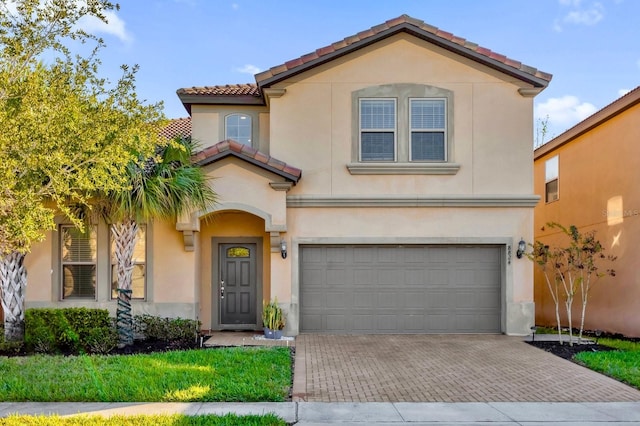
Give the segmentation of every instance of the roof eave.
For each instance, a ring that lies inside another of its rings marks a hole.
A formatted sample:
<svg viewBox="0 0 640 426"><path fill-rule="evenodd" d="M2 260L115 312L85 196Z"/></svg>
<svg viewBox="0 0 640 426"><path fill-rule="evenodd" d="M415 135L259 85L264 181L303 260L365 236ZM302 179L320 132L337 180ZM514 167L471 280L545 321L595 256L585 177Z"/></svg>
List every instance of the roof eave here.
<svg viewBox="0 0 640 426"><path fill-rule="evenodd" d="M477 62L539 88L546 88L550 82L538 77L471 50L463 46L416 27L408 23L404 23L382 31L374 35L355 42L345 47L317 58L291 69L257 82L260 89L265 88L306 71L317 66L328 62L358 50L399 33L404 32L408 33L454 53Z"/></svg>
<svg viewBox="0 0 640 426"><path fill-rule="evenodd" d="M545 144L534 150L534 161L579 137L632 107L640 103L640 86L608 105Z"/></svg>
<svg viewBox="0 0 640 426"><path fill-rule="evenodd" d="M206 104L229 105L258 105L262 106L266 104L262 96L242 95L227 95L223 96L219 95L187 95L178 93L178 96L182 103L191 105L196 104Z"/></svg>
<svg viewBox="0 0 640 426"><path fill-rule="evenodd" d="M290 174L269 165L248 157L242 155L232 150L226 150L194 163L196 165L202 167L216 162L229 156L233 156L234 157L280 176L290 181L295 185L300 180L300 176Z"/></svg>

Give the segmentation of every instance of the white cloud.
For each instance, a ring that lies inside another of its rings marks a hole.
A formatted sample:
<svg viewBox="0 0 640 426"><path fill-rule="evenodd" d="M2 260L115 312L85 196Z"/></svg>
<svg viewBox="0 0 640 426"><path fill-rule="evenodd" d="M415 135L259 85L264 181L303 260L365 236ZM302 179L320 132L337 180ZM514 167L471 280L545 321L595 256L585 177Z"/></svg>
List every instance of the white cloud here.
<svg viewBox="0 0 640 426"><path fill-rule="evenodd" d="M261 70L261 69L254 65L248 64L247 64L242 67L236 68L234 70L241 73L249 74L254 75L262 71Z"/></svg>
<svg viewBox="0 0 640 426"><path fill-rule="evenodd" d="M626 88L622 89L619 89L618 92L617 91L619 97L621 97L625 95L631 91L631 89L627 89Z"/></svg>
<svg viewBox="0 0 640 426"><path fill-rule="evenodd" d="M84 16L79 22L79 27L91 34L97 34L102 33L116 36L119 39L124 42L130 42L132 38L125 28L125 22L121 19L112 11L108 11L104 13L107 21L106 23L93 16Z"/></svg>
<svg viewBox="0 0 640 426"><path fill-rule="evenodd" d="M554 21L554 30L558 32L562 31L562 24L568 24L592 26L604 19L604 6L599 2L592 2L587 5L581 0L559 0L560 5L564 7L569 7L570 9L562 19Z"/></svg>
<svg viewBox="0 0 640 426"><path fill-rule="evenodd" d="M585 119L597 111L597 109L593 104L586 102L581 102L576 96L568 95L558 98L551 98L543 103L536 104L534 110L534 115L536 120L543 120L548 116L548 123L550 128L556 129L562 131L567 129Z"/></svg>

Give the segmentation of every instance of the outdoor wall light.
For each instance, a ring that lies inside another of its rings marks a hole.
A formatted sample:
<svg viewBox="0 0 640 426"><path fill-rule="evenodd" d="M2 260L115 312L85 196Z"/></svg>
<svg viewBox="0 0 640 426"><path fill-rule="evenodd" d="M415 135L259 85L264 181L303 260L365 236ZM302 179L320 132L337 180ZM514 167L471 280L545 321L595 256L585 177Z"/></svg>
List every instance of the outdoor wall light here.
<svg viewBox="0 0 640 426"><path fill-rule="evenodd" d="M516 252L516 256L520 259L523 256L526 249L526 244L523 238L522 240L522 237L518 244L518 248Z"/></svg>
<svg viewBox="0 0 640 426"><path fill-rule="evenodd" d="M281 253L281 257L284 259L288 258L287 257L287 244L285 240L283 239L280 244Z"/></svg>

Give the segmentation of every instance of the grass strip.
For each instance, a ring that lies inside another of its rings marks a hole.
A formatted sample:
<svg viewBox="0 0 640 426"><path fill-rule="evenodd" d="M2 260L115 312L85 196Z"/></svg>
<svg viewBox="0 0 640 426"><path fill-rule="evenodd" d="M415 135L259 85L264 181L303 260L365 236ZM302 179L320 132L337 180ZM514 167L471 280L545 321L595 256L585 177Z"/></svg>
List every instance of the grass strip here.
<svg viewBox="0 0 640 426"><path fill-rule="evenodd" d="M640 351L625 351L617 350L616 351L582 352L575 355L574 359L581 363L588 368L640 389Z"/></svg>
<svg viewBox="0 0 640 426"><path fill-rule="evenodd" d="M8 402L35 401L44 402L230 402L283 401L288 397L291 380L291 362L289 348L245 348L234 348L189 350L139 355L116 355L50 356L40 355L25 357L0 358L0 400Z"/></svg>
<svg viewBox="0 0 640 426"><path fill-rule="evenodd" d="M207 425L220 426L287 426L286 422L273 414L240 416L229 414L223 416L209 415L188 416L177 414L175 415L147 415L103 417L99 416L73 416L69 417L51 416L33 416L15 415L5 418L0 418L0 425L5 426L132 426L203 426Z"/></svg>
<svg viewBox="0 0 640 426"><path fill-rule="evenodd" d="M634 341L624 340L609 338L601 338L597 340L598 344L604 345L613 348L625 351L640 351L640 342Z"/></svg>

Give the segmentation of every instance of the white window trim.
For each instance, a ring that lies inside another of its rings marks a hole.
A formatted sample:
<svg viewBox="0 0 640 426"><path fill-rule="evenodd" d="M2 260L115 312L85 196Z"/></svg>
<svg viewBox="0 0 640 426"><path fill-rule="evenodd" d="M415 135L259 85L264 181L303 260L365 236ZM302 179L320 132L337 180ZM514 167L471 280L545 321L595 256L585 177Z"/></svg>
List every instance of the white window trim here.
<svg viewBox="0 0 640 426"><path fill-rule="evenodd" d="M231 139L229 136L227 120L231 117L236 116L243 116L250 120L249 126L250 130L250 143L246 146L254 146L253 129L253 117L249 114L238 112L234 112L224 116L224 128L225 140ZM242 143L240 140L236 142Z"/></svg>
<svg viewBox="0 0 640 426"><path fill-rule="evenodd" d="M559 155L554 156L549 158L545 161L545 184L544 188L545 202L546 204L554 202L559 200ZM556 194L556 198L551 200L548 199L547 185L554 181L558 182L556 184L557 189ZM549 164L552 160L556 160L556 171L555 175L551 178L547 178L547 171Z"/></svg>
<svg viewBox="0 0 640 426"><path fill-rule="evenodd" d="M442 163L448 161L448 137L447 133L448 117L447 111L448 111L447 99L443 97L408 97L409 133L408 138L409 160L410 163ZM444 103L444 127L439 129L431 128L413 128L412 100L442 100ZM412 150L412 135L414 131L424 133L444 133L444 160L414 160Z"/></svg>
<svg viewBox="0 0 640 426"><path fill-rule="evenodd" d="M92 261L65 261L62 254L63 250L63 237L64 229L72 229L76 228L75 225L67 224L61 224L59 227L59 233L60 237L58 243L58 247L59 253L58 257L59 261L59 283L60 299L64 301L85 300L97 300L98 264L98 256L97 249L99 246L98 230L96 225L85 225L88 227L95 226L94 232L96 233L96 250L95 259ZM80 266L85 265L94 266L95 270L94 275L94 280L96 284L93 297L87 296L65 297L64 292L64 270L66 265L78 265Z"/></svg>
<svg viewBox="0 0 640 426"><path fill-rule="evenodd" d="M345 165L349 173L353 175L456 175L461 168L460 164L455 162L455 139L454 92L449 89L425 84L411 83L394 83L365 87L351 92L351 161ZM446 161L409 161L409 141L403 140L410 137L408 103L408 98L446 99ZM398 100L396 118L396 161L361 161L360 103L360 99L374 99L394 98ZM399 117L404 117L401 122Z"/></svg>
<svg viewBox="0 0 640 426"><path fill-rule="evenodd" d="M378 162L393 163L397 162L398 158L398 103L396 98L382 97L363 97L358 100L359 143L358 145L359 161L365 163L375 163L375 160L362 160L362 134L364 131L374 133L387 133L391 131L391 129L382 128L378 129L362 129L362 102L370 100L375 101L388 100L393 101L394 109L394 121L393 134L394 156L393 160L382 160Z"/></svg>

